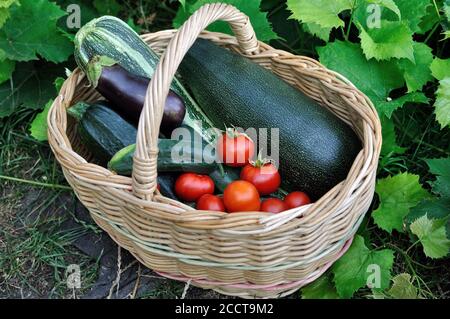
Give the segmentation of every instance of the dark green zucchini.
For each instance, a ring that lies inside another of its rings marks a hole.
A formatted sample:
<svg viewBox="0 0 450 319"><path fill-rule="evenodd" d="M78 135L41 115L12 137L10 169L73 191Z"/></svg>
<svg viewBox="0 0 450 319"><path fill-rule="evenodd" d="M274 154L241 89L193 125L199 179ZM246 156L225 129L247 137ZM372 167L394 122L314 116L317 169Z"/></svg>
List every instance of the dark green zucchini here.
<svg viewBox="0 0 450 319"><path fill-rule="evenodd" d="M81 101L68 109L68 114L75 118L78 122L77 131L83 144L94 156L102 165L106 164L112 157L116 153L126 146L135 143L137 131L135 127L120 117L117 113L112 110L106 101L98 101L93 104L88 104Z"/></svg>
<svg viewBox="0 0 450 319"><path fill-rule="evenodd" d="M80 102L68 109L68 113L78 120L78 133L84 146L88 149L101 164L105 165L110 159L109 168L117 173L130 176L132 168L132 156L134 152L133 146L136 140L137 131L135 127L126 121L110 108L106 101L99 101L91 105L83 102ZM187 145L177 140L163 139L159 139L158 144L159 151L157 165L158 172L181 172L186 171L200 173L208 173L217 168L217 164L211 159L205 160L194 160L197 159L202 159L203 152L202 143L199 147L193 148L189 140Z"/></svg>
<svg viewBox="0 0 450 319"><path fill-rule="evenodd" d="M306 96L271 72L246 58L218 46L207 40L198 39L188 52L180 67L179 72L208 117L216 126L223 129L224 124L229 127L233 125L244 129L253 128L267 128L269 137L268 145L270 145L270 128L279 128L279 167L285 189L305 191L315 200L345 178L356 156L361 149L361 143L352 129L328 110Z"/></svg>

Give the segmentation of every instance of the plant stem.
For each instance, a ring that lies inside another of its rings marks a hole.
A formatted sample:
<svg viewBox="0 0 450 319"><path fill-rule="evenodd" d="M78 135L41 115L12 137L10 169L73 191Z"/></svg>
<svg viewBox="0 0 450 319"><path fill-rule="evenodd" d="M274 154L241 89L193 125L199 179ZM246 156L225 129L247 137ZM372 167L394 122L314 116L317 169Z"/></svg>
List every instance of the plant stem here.
<svg viewBox="0 0 450 319"><path fill-rule="evenodd" d="M441 22L437 22L429 33L424 41L424 43L427 43L430 39L431 37L437 29L439 27L440 23Z"/></svg>
<svg viewBox="0 0 450 319"><path fill-rule="evenodd" d="M350 19L349 22L345 36L346 41L348 41L352 23L353 23L353 19L355 7L356 1L354 1L352 6Z"/></svg>
<svg viewBox="0 0 450 319"><path fill-rule="evenodd" d="M46 187L58 189L68 190L72 190L71 187L63 185L53 184L39 182L31 180L27 180L13 177L9 176L0 175L0 179L3 179L21 183L24 183L36 186Z"/></svg>
<svg viewBox="0 0 450 319"><path fill-rule="evenodd" d="M436 11L438 17L440 18L440 14L439 9L437 5L435 0L433 0L434 7Z"/></svg>

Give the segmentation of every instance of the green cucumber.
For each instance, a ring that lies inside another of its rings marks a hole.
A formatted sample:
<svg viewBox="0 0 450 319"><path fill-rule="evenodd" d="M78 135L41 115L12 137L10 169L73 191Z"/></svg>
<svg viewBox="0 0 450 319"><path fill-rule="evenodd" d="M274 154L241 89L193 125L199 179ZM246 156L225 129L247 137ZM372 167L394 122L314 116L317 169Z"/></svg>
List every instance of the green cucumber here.
<svg viewBox="0 0 450 319"><path fill-rule="evenodd" d="M345 178L356 156L361 149L361 143L352 129L328 110L303 94L297 89L282 80L273 73L248 59L218 46L207 40L198 39L184 58L179 69L180 74L208 118L218 127L223 128L224 123L227 127L234 126L246 129L279 128L279 167L283 182L282 187L287 190L299 190L307 192L313 199L317 199ZM269 146L271 135L269 130Z"/></svg>
<svg viewBox="0 0 450 319"><path fill-rule="evenodd" d="M227 166L224 166L224 170L217 169L210 173L209 175L212 179L214 182L217 193L223 193L228 184L229 184L234 181L240 179L240 168L231 167Z"/></svg>
<svg viewBox="0 0 450 319"><path fill-rule="evenodd" d="M130 175L132 168L132 157L134 153L134 144L136 140L137 131L135 127L131 125L110 108L106 101L100 101L90 105L84 102L80 102L68 109L68 113L78 121L77 130L83 144L94 156L103 165L110 161L108 167L117 173L124 175ZM157 165L158 172L184 172L209 173L218 167L218 164L214 162L214 158L208 158L204 160L194 160L203 158L203 146L195 147L191 145L187 145L177 140L165 139L158 139L158 145L159 151ZM176 157L171 154L182 154Z"/></svg>
<svg viewBox="0 0 450 319"><path fill-rule="evenodd" d="M209 158L205 159L203 156L203 147L187 147L181 152L177 152L183 150L183 143L177 140L167 139L160 139L158 143L159 152L158 155L158 171L171 172L194 172L200 174L207 174L212 172L218 168L218 164L214 162L215 158ZM132 172L133 156L137 145L133 144L122 149L115 154L108 163L108 169L121 175L130 176ZM173 156L172 151L177 153L174 155L179 155L179 158ZM195 157L200 160L196 162Z"/></svg>
<svg viewBox="0 0 450 319"><path fill-rule="evenodd" d="M74 54L77 64L84 72L87 76L91 84L95 89L102 71L103 66L109 66L113 63L117 63L126 70L133 74L144 77L151 78L160 59L155 52L149 48L136 32L129 27L126 23L116 17L108 16L103 16L89 22L78 31L75 37L75 50ZM207 141L214 142L214 134L208 129L212 127L212 123L209 121L200 108L177 79L176 77L172 82L171 89L183 99L186 107L186 114L183 121L184 124L191 127Z"/></svg>

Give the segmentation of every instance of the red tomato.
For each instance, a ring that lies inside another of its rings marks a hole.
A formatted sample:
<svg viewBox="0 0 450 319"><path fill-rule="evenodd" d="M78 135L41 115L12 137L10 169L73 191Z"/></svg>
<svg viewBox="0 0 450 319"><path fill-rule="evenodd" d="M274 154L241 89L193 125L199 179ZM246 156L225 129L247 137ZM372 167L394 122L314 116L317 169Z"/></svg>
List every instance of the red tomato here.
<svg viewBox="0 0 450 319"><path fill-rule="evenodd" d="M248 164L241 170L240 178L253 184L261 195L267 195L272 193L276 191L280 185L281 181L281 178L277 168L271 163L266 163L261 166L257 165Z"/></svg>
<svg viewBox="0 0 450 319"><path fill-rule="evenodd" d="M283 201L277 198L270 198L265 200L264 200L261 205L261 211L265 212L278 213L287 210L288 208L287 204Z"/></svg>
<svg viewBox="0 0 450 319"><path fill-rule="evenodd" d="M184 173L178 177L175 183L175 192L177 196L181 199L185 201L192 202L198 200L202 195L207 194L213 194L214 190L214 182L209 176L205 175L201 175L193 173Z"/></svg>
<svg viewBox="0 0 450 319"><path fill-rule="evenodd" d="M309 197L306 193L298 191L294 191L285 196L284 201L287 204L288 208L293 208L305 205L310 203L311 201Z"/></svg>
<svg viewBox="0 0 450 319"><path fill-rule="evenodd" d="M157 190L160 191L161 191L160 185L161 184L157 183Z"/></svg>
<svg viewBox="0 0 450 319"><path fill-rule="evenodd" d="M245 133L240 133L233 129L228 129L219 139L217 145L217 149L218 159L225 164L229 166L236 167L241 167L247 164L249 160L254 154L254 143Z"/></svg>
<svg viewBox="0 0 450 319"><path fill-rule="evenodd" d="M198 210L202 210L217 211L223 212L225 211L225 207L223 201L220 197L214 195L208 194L204 194L198 199L196 207Z"/></svg>
<svg viewBox="0 0 450 319"><path fill-rule="evenodd" d="M225 188L223 198L225 206L228 212L258 211L259 211L260 207L260 198L257 190L254 185L246 181L237 180L232 182Z"/></svg>

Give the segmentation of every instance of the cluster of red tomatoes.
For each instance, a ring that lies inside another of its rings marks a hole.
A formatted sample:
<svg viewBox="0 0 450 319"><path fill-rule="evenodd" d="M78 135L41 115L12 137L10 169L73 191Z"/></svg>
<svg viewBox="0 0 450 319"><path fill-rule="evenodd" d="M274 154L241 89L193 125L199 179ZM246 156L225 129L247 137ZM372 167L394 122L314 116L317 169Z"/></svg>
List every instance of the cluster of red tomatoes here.
<svg viewBox="0 0 450 319"><path fill-rule="evenodd" d="M234 167L242 167L239 180L234 181L227 185L222 196L214 195L214 182L209 176L192 173L185 173L179 176L175 184L175 192L180 199L189 202L196 202L196 208L200 210L235 212L254 211L261 211L275 213L281 212L291 208L298 207L310 203L310 198L303 192L297 191L287 194L283 200L273 197L265 199L261 202L261 196L267 196L277 191L281 183L281 178L276 166L269 161L259 158L254 162L250 162L255 150L254 143L248 136L235 130L227 130L218 141L217 150L219 157L224 164Z"/></svg>

